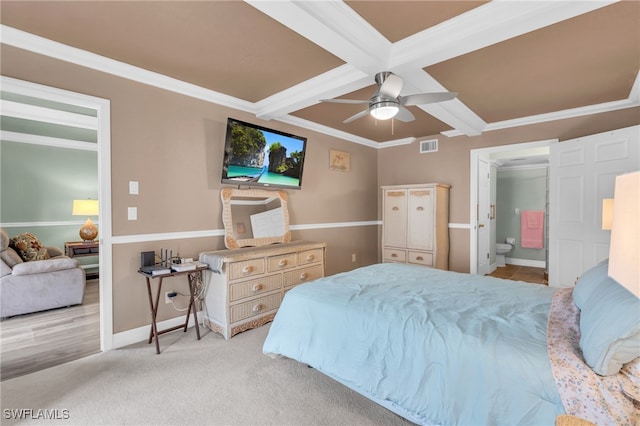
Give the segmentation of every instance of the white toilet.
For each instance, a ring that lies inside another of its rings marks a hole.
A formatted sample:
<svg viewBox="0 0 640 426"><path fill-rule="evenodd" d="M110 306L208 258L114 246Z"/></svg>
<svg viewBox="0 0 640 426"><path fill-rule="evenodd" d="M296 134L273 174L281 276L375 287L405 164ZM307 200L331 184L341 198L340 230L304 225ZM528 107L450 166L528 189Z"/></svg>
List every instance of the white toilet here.
<svg viewBox="0 0 640 426"><path fill-rule="evenodd" d="M502 243L497 243L496 246L496 263L498 267L502 267L506 266L505 259L505 255L509 253L510 252L512 248L512 244Z"/></svg>

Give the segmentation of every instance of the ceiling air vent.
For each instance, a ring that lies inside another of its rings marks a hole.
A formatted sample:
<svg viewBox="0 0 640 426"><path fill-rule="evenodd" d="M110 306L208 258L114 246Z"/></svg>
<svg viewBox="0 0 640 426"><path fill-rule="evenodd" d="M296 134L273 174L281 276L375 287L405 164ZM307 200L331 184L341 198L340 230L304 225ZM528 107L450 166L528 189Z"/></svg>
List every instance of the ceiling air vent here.
<svg viewBox="0 0 640 426"><path fill-rule="evenodd" d="M434 152L438 151L438 142L437 138L432 140L425 140L420 142L420 153L425 153Z"/></svg>

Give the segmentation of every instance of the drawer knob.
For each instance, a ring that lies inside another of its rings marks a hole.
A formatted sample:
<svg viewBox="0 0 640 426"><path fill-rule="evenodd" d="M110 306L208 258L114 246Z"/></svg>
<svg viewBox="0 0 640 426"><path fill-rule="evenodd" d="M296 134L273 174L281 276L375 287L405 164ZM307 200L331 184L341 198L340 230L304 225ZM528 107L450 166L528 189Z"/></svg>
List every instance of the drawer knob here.
<svg viewBox="0 0 640 426"><path fill-rule="evenodd" d="M312 254L311 254L309 255L308 255L306 259L308 263L309 262L312 262L315 258L316 257Z"/></svg>
<svg viewBox="0 0 640 426"><path fill-rule="evenodd" d="M285 259L283 259L279 261L278 266L281 267L285 267L288 263L289 262Z"/></svg>
<svg viewBox="0 0 640 426"><path fill-rule="evenodd" d="M425 209L421 206L419 206L415 209L418 211L422 211Z"/></svg>
<svg viewBox="0 0 640 426"><path fill-rule="evenodd" d="M309 277L308 273L305 272L300 275L300 280L303 281L307 280L308 276Z"/></svg>
<svg viewBox="0 0 640 426"><path fill-rule="evenodd" d="M254 312L252 313L257 313L261 311L263 309L263 305L261 304L258 304L254 305L252 311Z"/></svg>
<svg viewBox="0 0 640 426"><path fill-rule="evenodd" d="M392 258L396 258L399 256L395 253L392 253L391 256Z"/></svg>
<svg viewBox="0 0 640 426"><path fill-rule="evenodd" d="M257 283L252 287L252 291L255 292L257 292L263 289L263 287L264 287L262 283Z"/></svg>
<svg viewBox="0 0 640 426"><path fill-rule="evenodd" d="M397 211L400 209L398 207L394 206L393 208L392 206L392 211Z"/></svg>
<svg viewBox="0 0 640 426"><path fill-rule="evenodd" d="M417 256L416 258L418 261L422 261L425 259L421 256Z"/></svg>
<svg viewBox="0 0 640 426"><path fill-rule="evenodd" d="M253 266L249 265L247 266L245 266L242 271L245 274L250 273L254 270Z"/></svg>

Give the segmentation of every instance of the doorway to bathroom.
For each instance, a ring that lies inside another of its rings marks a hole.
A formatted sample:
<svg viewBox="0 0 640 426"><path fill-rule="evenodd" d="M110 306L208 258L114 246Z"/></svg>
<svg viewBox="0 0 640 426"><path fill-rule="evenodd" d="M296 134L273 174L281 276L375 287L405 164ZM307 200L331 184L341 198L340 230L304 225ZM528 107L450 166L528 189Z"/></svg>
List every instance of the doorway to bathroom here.
<svg viewBox="0 0 640 426"><path fill-rule="evenodd" d="M471 226L470 239L470 273L475 274L491 274L498 268L497 263L496 244L506 244L507 237L512 244L508 252L503 255L511 265L524 267L545 268L548 264L548 170L549 148L557 139L539 141L471 150L470 217ZM520 238L522 211L527 212L542 212L543 240L541 249L521 247Z"/></svg>

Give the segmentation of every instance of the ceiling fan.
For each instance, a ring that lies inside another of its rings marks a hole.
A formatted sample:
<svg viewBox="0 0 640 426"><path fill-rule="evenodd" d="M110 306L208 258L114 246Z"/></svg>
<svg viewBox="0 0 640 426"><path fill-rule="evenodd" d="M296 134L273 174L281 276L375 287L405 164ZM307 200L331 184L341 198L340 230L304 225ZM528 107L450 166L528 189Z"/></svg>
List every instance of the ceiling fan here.
<svg viewBox="0 0 640 426"><path fill-rule="evenodd" d="M386 120L391 118L395 118L404 122L409 122L415 119L414 115L404 107L445 101L453 99L457 96L457 92L447 92L425 93L402 96L399 95L403 85L403 79L392 72L386 71L375 74L375 81L379 88L369 100L335 99L324 99L320 102L355 104L368 104L368 108L344 120L343 123L349 123L365 116L370 113L373 117L379 120Z"/></svg>

